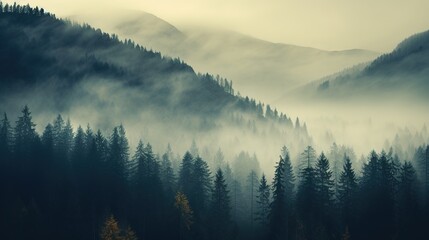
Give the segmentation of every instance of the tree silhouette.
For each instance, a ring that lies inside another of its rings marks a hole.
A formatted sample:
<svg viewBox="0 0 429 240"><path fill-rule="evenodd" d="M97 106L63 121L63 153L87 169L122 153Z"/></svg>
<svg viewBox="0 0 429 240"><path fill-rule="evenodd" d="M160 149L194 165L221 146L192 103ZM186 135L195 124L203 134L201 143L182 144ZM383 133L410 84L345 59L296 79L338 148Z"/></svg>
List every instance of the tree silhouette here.
<svg viewBox="0 0 429 240"><path fill-rule="evenodd" d="M270 216L269 214L270 222L270 239L282 239L286 237L287 229L286 231L287 225L287 221L285 201L286 195L285 197L284 178L284 170L285 160L280 155L280 159L275 168L275 173L272 185L273 199L270 206Z"/></svg>
<svg viewBox="0 0 429 240"><path fill-rule="evenodd" d="M339 179L338 188L338 198L341 216L342 229L347 228L347 232L350 228L354 229L356 218L356 210L353 208L356 208L357 204L356 200L358 188L357 182L356 175L352 167L352 163L349 157L345 156L344 159L343 171L342 171Z"/></svg>
<svg viewBox="0 0 429 240"><path fill-rule="evenodd" d="M227 189L227 185L224 178L222 170L218 169L215 176L214 185L212 196L211 205L211 239L229 239L230 216L230 201L229 192Z"/></svg>

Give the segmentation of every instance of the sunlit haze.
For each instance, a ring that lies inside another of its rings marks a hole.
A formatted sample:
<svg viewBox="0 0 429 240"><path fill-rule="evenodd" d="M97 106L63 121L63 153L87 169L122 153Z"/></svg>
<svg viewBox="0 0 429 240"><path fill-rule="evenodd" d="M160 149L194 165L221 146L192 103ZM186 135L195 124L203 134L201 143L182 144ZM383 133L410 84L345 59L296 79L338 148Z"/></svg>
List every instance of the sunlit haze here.
<svg viewBox="0 0 429 240"><path fill-rule="evenodd" d="M399 41L412 34L429 28L429 19L426 14L429 7L429 1L423 0L411 0L407 1L397 0L362 0L358 1L328 0L324 1L316 0L270 0L266 1L254 0L185 0L181 1L171 0L120 0L104 1L64 0L60 1L52 0L34 0L29 3L41 5L60 16L67 16L78 11L106 11L107 7L114 9L127 9L140 10L151 13L179 27L187 27L191 26L223 28L240 32L262 39L274 42L293 44L329 50L355 49L356 48L384 52L392 50ZM19 0L15 2L23 4L30 2Z"/></svg>

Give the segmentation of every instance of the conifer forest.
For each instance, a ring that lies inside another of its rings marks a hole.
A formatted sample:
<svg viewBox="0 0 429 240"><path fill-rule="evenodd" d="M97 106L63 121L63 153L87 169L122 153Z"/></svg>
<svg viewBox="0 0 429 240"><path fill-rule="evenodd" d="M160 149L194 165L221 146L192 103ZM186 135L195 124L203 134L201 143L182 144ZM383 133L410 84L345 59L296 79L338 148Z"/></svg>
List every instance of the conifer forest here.
<svg viewBox="0 0 429 240"><path fill-rule="evenodd" d="M130 0L114 5L95 0L83 8L84 2L39 0L35 3L0 1L0 239L15 240L165 240L374 240L429 239L429 114L428 109L429 75L429 31L412 30L415 34L403 37L388 50L377 47L335 51L300 46L299 41L289 44L271 42L267 30L252 20L254 32L248 35L238 33L251 31L238 18L246 18L246 14L228 18L228 11L217 13L236 28L234 32L210 29L220 19L210 20L211 6L221 9L226 6L233 12L277 12L269 3L262 8L257 3L222 4L209 0L200 3L190 0L167 7L151 1L146 3ZM198 26L205 29L186 28L188 22L196 23L196 17L202 18ZM295 39L289 23L304 28L305 22L288 23L291 39ZM287 6L305 16L291 1ZM142 10L152 10L172 23ZM279 23L273 21L266 27L275 29ZM327 30L333 39L340 36ZM358 24L369 26L363 18ZM272 6L286 7L276 1Z"/></svg>

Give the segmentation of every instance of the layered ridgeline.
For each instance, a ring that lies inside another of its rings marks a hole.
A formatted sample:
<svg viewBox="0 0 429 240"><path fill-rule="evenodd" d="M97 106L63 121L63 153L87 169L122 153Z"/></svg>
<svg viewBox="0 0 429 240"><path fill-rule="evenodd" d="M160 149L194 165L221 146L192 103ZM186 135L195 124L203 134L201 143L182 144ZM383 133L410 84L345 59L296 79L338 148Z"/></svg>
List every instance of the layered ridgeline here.
<svg viewBox="0 0 429 240"><path fill-rule="evenodd" d="M376 99L385 99L389 101L396 99L403 99L416 100L424 102L428 101L429 79L429 30L412 36L406 39L402 42L390 53L382 55L368 64L362 64L333 75L314 82L298 90L301 95L304 91L311 96L319 98L323 98L336 100L341 99Z"/></svg>
<svg viewBox="0 0 429 240"><path fill-rule="evenodd" d="M133 141L144 136L154 145L155 149L165 149L165 144L170 143L181 152L190 147L193 138L198 141L201 154L212 157L217 149L221 147L227 156L235 156L242 150L246 149L265 160L261 161L272 166L277 156L271 156L279 146L287 143L292 152L309 143L305 124L293 124L290 118L267 105L236 94L230 81L207 74L197 74L191 67L180 60L163 56L159 53L148 50L130 40L121 41L114 35L110 35L86 25L80 25L59 19L38 9L33 9L27 6L2 5L0 13L0 77L0 110L11 113L27 104L36 114L34 120L44 122L61 112L64 116L72 116L72 123L76 126L91 123L93 128L107 130L121 123L127 126L129 136Z"/></svg>
<svg viewBox="0 0 429 240"><path fill-rule="evenodd" d="M254 97L268 101L277 99L288 90L358 63L374 60L379 53L358 49L339 51L330 51L287 44L269 42L239 33L230 31L206 28L177 27L172 24L149 13L138 11L128 11L119 9L107 10L101 12L81 12L70 17L75 20L87 22L109 32L117 33L121 37L130 38L147 47L172 56L178 56L188 62L198 71L209 72L226 76L234 81L239 88Z"/></svg>

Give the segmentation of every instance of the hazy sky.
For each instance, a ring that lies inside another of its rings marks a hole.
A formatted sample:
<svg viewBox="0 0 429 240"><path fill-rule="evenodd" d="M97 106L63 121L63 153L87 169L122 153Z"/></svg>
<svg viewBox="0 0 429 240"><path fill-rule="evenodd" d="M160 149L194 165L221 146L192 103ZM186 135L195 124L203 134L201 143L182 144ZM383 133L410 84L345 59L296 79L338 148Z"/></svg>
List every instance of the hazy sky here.
<svg viewBox="0 0 429 240"><path fill-rule="evenodd" d="M147 0L93 0L31 0L30 4L43 6L48 10L55 12L59 16L64 16L82 8L89 10L102 10L107 7L137 9L149 12L179 27L191 26L204 26L208 25L237 31L269 41L287 43L330 50L338 50L354 48L362 48L385 52L395 47L397 43L409 35L429 29L429 19L428 14L429 0L286 0ZM20 3L26 3L30 0L24 1L16 0Z"/></svg>

